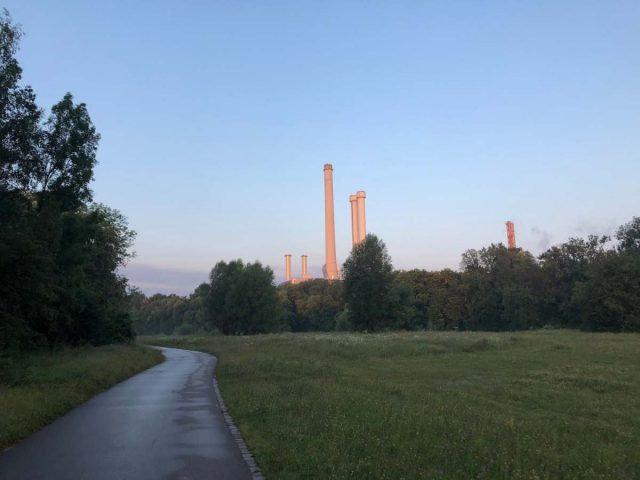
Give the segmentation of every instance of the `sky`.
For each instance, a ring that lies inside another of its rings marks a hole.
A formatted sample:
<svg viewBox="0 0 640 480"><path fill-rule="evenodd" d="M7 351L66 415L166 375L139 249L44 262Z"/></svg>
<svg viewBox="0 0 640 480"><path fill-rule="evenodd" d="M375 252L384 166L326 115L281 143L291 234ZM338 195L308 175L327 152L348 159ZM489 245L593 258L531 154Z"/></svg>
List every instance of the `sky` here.
<svg viewBox="0 0 640 480"><path fill-rule="evenodd" d="M506 241L505 220L514 220L518 245L536 254L571 237L610 233L640 212L640 1L628 1L304 1L213 0L149 1L0 0L25 32L18 55L25 83L33 86L41 106L48 108L69 91L87 107L101 138L93 185L94 199L122 211L137 234L134 257L124 274L146 293L191 293L218 261L239 258L272 266L277 282L284 278L284 253L293 254L294 275L299 269L299 255L308 254L310 273L320 277L324 257L323 164L333 163L337 252L339 263L347 258L351 245L349 193L366 190L367 229L385 241L396 268L457 269L463 251Z"/></svg>

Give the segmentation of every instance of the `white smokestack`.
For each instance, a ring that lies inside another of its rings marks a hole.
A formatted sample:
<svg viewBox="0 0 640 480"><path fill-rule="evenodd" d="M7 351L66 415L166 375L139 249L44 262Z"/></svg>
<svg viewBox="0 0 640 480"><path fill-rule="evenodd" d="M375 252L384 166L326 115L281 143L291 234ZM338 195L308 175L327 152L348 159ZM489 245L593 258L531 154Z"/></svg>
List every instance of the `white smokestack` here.
<svg viewBox="0 0 640 480"><path fill-rule="evenodd" d="M366 234L366 226L365 205L365 201L366 195L364 191L358 191L356 195L357 199L358 233L359 238L358 243L364 241Z"/></svg>
<svg viewBox="0 0 640 480"><path fill-rule="evenodd" d="M285 254L285 281L289 282L292 278L291 261L291 254Z"/></svg>
<svg viewBox="0 0 640 480"><path fill-rule="evenodd" d="M349 201L351 206L352 240L352 247L356 245L359 241L358 220L357 195L349 195Z"/></svg>
<svg viewBox="0 0 640 480"><path fill-rule="evenodd" d="M339 271L336 258L335 233L334 211L333 188L333 169L331 164L324 164L324 181L325 203L325 264L323 268L324 277L330 280L339 279Z"/></svg>

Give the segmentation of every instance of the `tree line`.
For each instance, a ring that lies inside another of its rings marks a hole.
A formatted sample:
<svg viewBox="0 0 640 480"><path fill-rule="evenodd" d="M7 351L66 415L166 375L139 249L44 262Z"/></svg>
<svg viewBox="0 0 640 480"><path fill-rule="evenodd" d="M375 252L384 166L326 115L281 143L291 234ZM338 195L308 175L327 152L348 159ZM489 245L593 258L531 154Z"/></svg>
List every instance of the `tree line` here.
<svg viewBox="0 0 640 480"><path fill-rule="evenodd" d="M218 263L212 272L208 283L202 283L189 298L159 295L148 298L138 292L134 314L136 331L143 333L170 333L218 332L228 334L245 334L284 331L327 331L338 330L371 331L402 329L407 330L478 330L501 331L544 328L574 328L595 331L640 331L640 217L636 217L618 229L613 240L607 236L576 237L552 247L537 257L522 248L510 250L500 243L463 253L459 271L395 270L383 241L370 233L362 244L356 245L344 265L342 281L312 280L297 284L285 284L275 287L272 270L257 263L245 265L241 260Z"/></svg>
<svg viewBox="0 0 640 480"><path fill-rule="evenodd" d="M15 57L21 34L6 10L0 14L0 350L14 351L61 343L109 343L130 339L133 335L125 279L115 271L126 262L134 236L123 216L117 211L93 202L89 185L93 177L99 136L83 103L76 103L69 92L47 114L36 104L36 95L30 86L21 84L22 70Z"/></svg>

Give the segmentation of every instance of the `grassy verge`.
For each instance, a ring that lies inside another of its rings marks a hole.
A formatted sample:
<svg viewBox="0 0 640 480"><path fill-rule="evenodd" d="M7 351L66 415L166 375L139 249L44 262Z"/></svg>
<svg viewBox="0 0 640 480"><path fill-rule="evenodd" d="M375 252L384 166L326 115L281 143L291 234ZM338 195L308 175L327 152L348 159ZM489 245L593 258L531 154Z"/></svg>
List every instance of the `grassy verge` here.
<svg viewBox="0 0 640 480"><path fill-rule="evenodd" d="M327 478L353 479L478 478L530 479L549 478L638 478L640 467L640 334L594 334L564 331L501 333L290 334L238 337L194 337L146 339L152 343L212 352L219 357L218 377L226 403L268 479Z"/></svg>
<svg viewBox="0 0 640 480"><path fill-rule="evenodd" d="M142 370L162 361L162 354L156 350L134 344L96 347L65 348L53 351L42 351L18 357L8 358L0 358L0 451L13 444L42 427L75 406L82 403L98 393Z"/></svg>

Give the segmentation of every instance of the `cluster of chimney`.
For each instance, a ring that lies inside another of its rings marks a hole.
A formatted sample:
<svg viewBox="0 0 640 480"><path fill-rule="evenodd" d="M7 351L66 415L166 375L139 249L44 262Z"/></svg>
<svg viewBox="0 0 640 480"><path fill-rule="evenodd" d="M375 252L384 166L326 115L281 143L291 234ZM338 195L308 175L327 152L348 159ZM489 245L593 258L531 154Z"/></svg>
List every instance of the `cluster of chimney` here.
<svg viewBox="0 0 640 480"><path fill-rule="evenodd" d="M323 269L324 279L335 280L340 278L340 271L338 266L336 254L333 185L333 168L331 164L324 164L324 170L325 218L325 262ZM352 234L352 245L354 246L364 240L366 236L365 197L365 191L359 191L354 195L350 195L349 199L351 206ZM311 279L308 273L307 255L302 255L302 269L300 278L294 278L291 269L291 254L285 254L285 282L296 283Z"/></svg>
<svg viewBox="0 0 640 480"><path fill-rule="evenodd" d="M285 282L296 283L307 280L311 279L308 273L308 255L301 255L301 276L298 278L294 278L292 275L291 259L292 255L287 253L285 256Z"/></svg>
<svg viewBox="0 0 640 480"><path fill-rule="evenodd" d="M325 213L325 263L323 267L324 279L335 280L340 278L340 272L337 262L336 254L333 185L333 168L331 164L324 164L324 173ZM355 194L348 197L351 207L352 247L365 240L366 232L365 200L366 196L365 191L359 191ZM308 255L301 255L301 276L297 278L292 277L291 262L292 254L285 254L285 282L298 283L311 279L308 273ZM515 227L512 221L506 221L508 247L511 251L516 249Z"/></svg>
<svg viewBox="0 0 640 480"><path fill-rule="evenodd" d="M354 195L350 195L349 199L351 206L352 234L352 244L353 246L365 240L366 233L365 206L365 201L366 195L364 191L359 191Z"/></svg>
<svg viewBox="0 0 640 480"><path fill-rule="evenodd" d="M324 164L325 213L325 264L323 268L324 279L335 280L340 278L340 273L336 258L334 213L333 188L333 168L331 164ZM366 195L364 191L359 191L354 195L350 195L349 199L351 206L352 236L352 244L353 246L365 240L366 235L365 201Z"/></svg>

